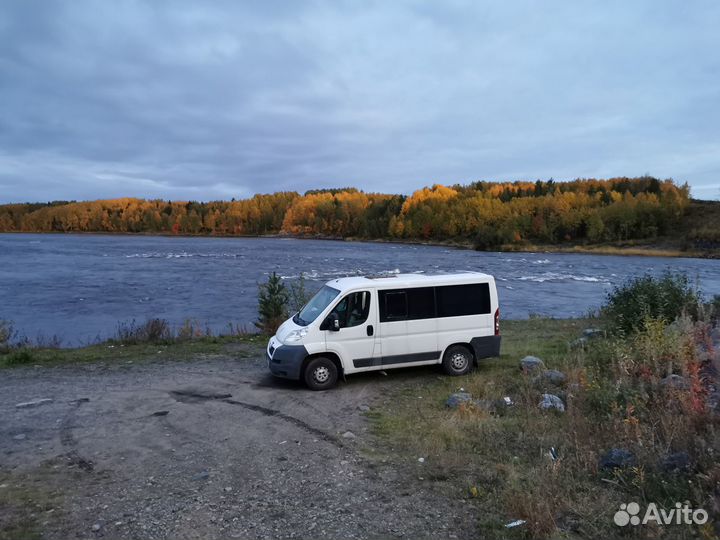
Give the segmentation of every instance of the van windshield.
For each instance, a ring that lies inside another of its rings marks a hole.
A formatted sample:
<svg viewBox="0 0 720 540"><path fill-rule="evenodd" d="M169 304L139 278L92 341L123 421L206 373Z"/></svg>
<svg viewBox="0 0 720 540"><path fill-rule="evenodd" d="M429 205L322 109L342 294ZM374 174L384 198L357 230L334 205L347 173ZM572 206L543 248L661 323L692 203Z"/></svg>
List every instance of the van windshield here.
<svg viewBox="0 0 720 540"><path fill-rule="evenodd" d="M300 312L293 317L293 321L297 324L302 326L306 326L312 323L340 293L340 291L326 285L304 306Z"/></svg>

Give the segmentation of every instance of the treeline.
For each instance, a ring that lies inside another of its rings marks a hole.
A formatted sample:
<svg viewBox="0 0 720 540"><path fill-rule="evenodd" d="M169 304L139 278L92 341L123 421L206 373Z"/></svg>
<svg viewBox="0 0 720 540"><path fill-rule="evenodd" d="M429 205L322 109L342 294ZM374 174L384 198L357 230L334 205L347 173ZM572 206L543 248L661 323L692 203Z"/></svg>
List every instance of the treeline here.
<svg viewBox="0 0 720 540"><path fill-rule="evenodd" d="M336 237L473 241L480 250L507 244L580 242L585 243L652 238L672 232L682 220L690 199L687 185L679 186L672 181L643 177L563 182L546 181L502 183L478 182L463 186L436 185L416 191L410 196L368 193L352 188L308 191L303 195L293 192L282 192L238 201L194 202L175 202L126 198L86 202L55 202L44 204L17 204L0 206L0 232L98 232L242 235L284 234Z"/></svg>

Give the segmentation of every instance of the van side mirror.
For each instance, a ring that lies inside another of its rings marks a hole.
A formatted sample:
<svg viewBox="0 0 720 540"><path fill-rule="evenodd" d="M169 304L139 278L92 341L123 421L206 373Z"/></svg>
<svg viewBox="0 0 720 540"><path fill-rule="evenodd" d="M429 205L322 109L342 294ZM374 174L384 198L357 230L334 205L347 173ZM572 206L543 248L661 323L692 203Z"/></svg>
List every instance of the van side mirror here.
<svg viewBox="0 0 720 540"><path fill-rule="evenodd" d="M337 313L331 312L326 318L321 325L320 330L340 331L340 323L339 318Z"/></svg>

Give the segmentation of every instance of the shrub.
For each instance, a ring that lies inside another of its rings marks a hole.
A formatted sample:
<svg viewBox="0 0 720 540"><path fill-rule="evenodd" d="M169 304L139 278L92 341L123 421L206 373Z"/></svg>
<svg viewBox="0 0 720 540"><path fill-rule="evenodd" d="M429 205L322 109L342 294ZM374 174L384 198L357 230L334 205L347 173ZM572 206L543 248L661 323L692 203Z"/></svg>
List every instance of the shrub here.
<svg viewBox="0 0 720 540"><path fill-rule="evenodd" d="M287 306L289 299L287 290L280 277L274 271L268 278L267 283L258 285L258 309L259 317L255 324L261 331L267 334L273 334L278 327L288 316Z"/></svg>
<svg viewBox="0 0 720 540"><path fill-rule="evenodd" d="M12 322L6 320L0 319L0 352L9 350L11 343L11 341L15 335L15 332L13 327Z"/></svg>
<svg viewBox="0 0 720 540"><path fill-rule="evenodd" d="M615 288L608 294L606 302L602 309L602 313L607 319L611 329L614 333L625 334L633 333L641 329L647 319L657 319L669 323L673 321L683 313L695 313L700 300L699 291L690 285L686 274L667 272L658 278L650 275L635 278Z"/></svg>
<svg viewBox="0 0 720 540"><path fill-rule="evenodd" d="M709 303L708 310L710 313L711 320L716 321L720 318L720 295L715 295Z"/></svg>
<svg viewBox="0 0 720 540"><path fill-rule="evenodd" d="M8 354L5 358L6 365L12 366L23 365L28 364L36 360L31 350L27 348L22 348Z"/></svg>
<svg viewBox="0 0 720 540"><path fill-rule="evenodd" d="M164 319L153 318L148 320L144 323L139 325L133 320L129 323L119 323L115 340L122 343L129 344L135 344L139 343L169 341L173 336L168 321Z"/></svg>
<svg viewBox="0 0 720 540"><path fill-rule="evenodd" d="M251 334L245 324L234 323L230 322L228 325L228 331L227 335L234 337L245 337Z"/></svg>
<svg viewBox="0 0 720 540"><path fill-rule="evenodd" d="M197 320L185 319L182 326L178 327L176 338L181 341L186 341L198 338L207 337L211 337L212 333L210 329L206 327L204 328Z"/></svg>

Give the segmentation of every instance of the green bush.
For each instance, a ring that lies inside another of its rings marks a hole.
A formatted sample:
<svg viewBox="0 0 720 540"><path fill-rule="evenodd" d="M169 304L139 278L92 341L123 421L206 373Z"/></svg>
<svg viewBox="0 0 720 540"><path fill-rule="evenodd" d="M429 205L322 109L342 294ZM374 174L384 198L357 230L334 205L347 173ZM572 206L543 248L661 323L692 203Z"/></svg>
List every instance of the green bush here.
<svg viewBox="0 0 720 540"><path fill-rule="evenodd" d="M284 320L288 318L288 308L289 296L287 290L280 277L279 278L274 271L268 278L267 283L258 285L258 311L259 317L255 324L264 334L273 334Z"/></svg>
<svg viewBox="0 0 720 540"><path fill-rule="evenodd" d="M23 348L12 352L7 355L4 359L6 365L11 366L23 365L28 364L36 360L32 351L27 348Z"/></svg>
<svg viewBox="0 0 720 540"><path fill-rule="evenodd" d="M658 277L647 275L635 278L615 288L608 294L606 302L602 309L602 313L606 318L612 332L619 334L626 334L633 333L643 328L644 323L648 319L662 320L668 323L672 322L684 312L695 316L700 299L700 294L689 282L688 277L682 273L665 272L662 276Z"/></svg>

